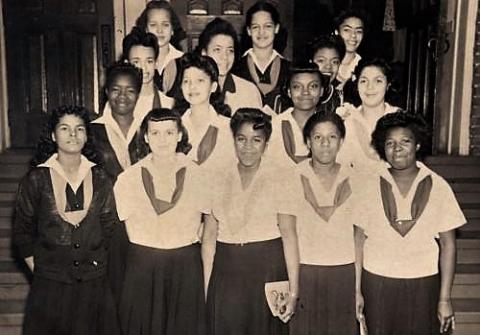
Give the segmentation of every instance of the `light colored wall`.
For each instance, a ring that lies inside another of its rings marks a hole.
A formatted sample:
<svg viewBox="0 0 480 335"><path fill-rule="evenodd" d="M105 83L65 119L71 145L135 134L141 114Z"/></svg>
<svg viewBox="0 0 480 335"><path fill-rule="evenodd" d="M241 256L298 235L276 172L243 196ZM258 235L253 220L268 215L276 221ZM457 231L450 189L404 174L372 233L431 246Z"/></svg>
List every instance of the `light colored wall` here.
<svg viewBox="0 0 480 335"><path fill-rule="evenodd" d="M10 132L8 124L8 105L7 82L7 76L5 46L5 38L4 33L5 31L3 19L3 11L2 0L0 0L0 152L4 150L10 146Z"/></svg>

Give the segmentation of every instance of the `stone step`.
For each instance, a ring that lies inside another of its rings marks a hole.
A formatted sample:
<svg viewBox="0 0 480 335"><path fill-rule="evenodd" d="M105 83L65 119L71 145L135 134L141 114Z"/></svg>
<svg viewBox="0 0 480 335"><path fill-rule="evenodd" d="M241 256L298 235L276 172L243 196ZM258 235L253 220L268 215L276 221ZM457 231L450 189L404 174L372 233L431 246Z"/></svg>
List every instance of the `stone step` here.
<svg viewBox="0 0 480 335"><path fill-rule="evenodd" d="M2 176L2 178L21 178L28 172L29 168L29 166L24 164L19 164L3 163L1 164L0 165L0 176Z"/></svg>
<svg viewBox="0 0 480 335"><path fill-rule="evenodd" d="M460 264L476 264L480 263L480 250L478 249L471 249L457 248L457 263Z"/></svg>
<svg viewBox="0 0 480 335"><path fill-rule="evenodd" d="M469 219L466 224L458 229L458 230L465 231L480 231L480 218L472 218L474 219Z"/></svg>
<svg viewBox="0 0 480 335"><path fill-rule="evenodd" d="M456 268L456 272L453 285L452 292L452 298L476 298L480 299L480 264L459 264Z"/></svg>
<svg viewBox="0 0 480 335"><path fill-rule="evenodd" d="M20 179L2 178L0 178L0 190L3 192L9 192L16 193L18 189L18 186Z"/></svg>
<svg viewBox="0 0 480 335"><path fill-rule="evenodd" d="M449 183L455 193L470 192L480 192L480 180L472 179L465 179L464 181L460 180L453 180Z"/></svg>
<svg viewBox="0 0 480 335"><path fill-rule="evenodd" d="M463 212L468 221L472 219L480 219L480 209L476 208L467 208L463 209Z"/></svg>
<svg viewBox="0 0 480 335"><path fill-rule="evenodd" d="M21 299L18 300L7 300L9 301L0 300L0 314L24 313L25 300Z"/></svg>
<svg viewBox="0 0 480 335"><path fill-rule="evenodd" d="M457 245L457 249L480 249L480 239L457 239L456 241ZM1 242L1 238L0 240Z"/></svg>
<svg viewBox="0 0 480 335"><path fill-rule="evenodd" d="M0 326L0 334L3 335L21 335L22 333L22 327L20 326Z"/></svg>
<svg viewBox="0 0 480 335"><path fill-rule="evenodd" d="M479 188L478 192L457 192L455 195L457 200L461 205L466 204L476 204L480 203L480 190Z"/></svg>
<svg viewBox="0 0 480 335"><path fill-rule="evenodd" d="M426 157L424 161L430 168L439 165L480 165L480 157L472 156L460 156L440 155L430 156Z"/></svg>
<svg viewBox="0 0 480 335"><path fill-rule="evenodd" d="M456 327L452 335L475 335L480 334L480 299L453 299L453 302L456 319Z"/></svg>
<svg viewBox="0 0 480 335"><path fill-rule="evenodd" d="M28 280L26 276L26 275L21 272L17 271L13 272L0 272L0 286L2 285L9 284L7 285L16 284L28 284Z"/></svg>
<svg viewBox="0 0 480 335"><path fill-rule="evenodd" d="M27 284L12 284L8 285L6 284L2 284L4 285L0 285L0 300L22 300L26 299L30 288L31 287Z"/></svg>
<svg viewBox="0 0 480 335"><path fill-rule="evenodd" d="M0 201L13 202L16 200L16 192L7 192L2 190L1 192L0 190Z"/></svg>
<svg viewBox="0 0 480 335"><path fill-rule="evenodd" d="M479 165L469 164L465 164L463 165L434 165L430 166L431 169L449 181L457 179L463 179L470 178L475 179L480 178L480 170Z"/></svg>
<svg viewBox="0 0 480 335"><path fill-rule="evenodd" d="M24 164L28 165L35 152L33 149L8 149L0 155L0 164L7 163L11 163Z"/></svg>

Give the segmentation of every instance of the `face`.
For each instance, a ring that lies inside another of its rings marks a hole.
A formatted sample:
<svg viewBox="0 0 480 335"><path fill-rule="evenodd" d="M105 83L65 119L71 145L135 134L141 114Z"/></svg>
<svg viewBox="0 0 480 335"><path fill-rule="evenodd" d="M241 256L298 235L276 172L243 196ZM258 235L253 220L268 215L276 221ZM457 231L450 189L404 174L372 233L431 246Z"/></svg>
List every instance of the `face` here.
<svg viewBox="0 0 480 335"><path fill-rule="evenodd" d="M206 50L203 50L202 54L210 57L214 59L219 69L219 75L224 76L228 74L232 67L234 62L234 42L231 36L227 35L219 34L212 37L208 45Z"/></svg>
<svg viewBox="0 0 480 335"><path fill-rule="evenodd" d="M84 121L79 117L75 115L67 114L61 117L52 135L52 139L57 145L57 150L59 154L63 153L66 154L80 154L84 146L87 141L87 136L86 127Z"/></svg>
<svg viewBox="0 0 480 335"><path fill-rule="evenodd" d="M343 142L340 133L334 123L329 121L327 122L318 123L313 129L307 141L307 146L311 151L313 159L317 162L323 164L330 164L335 162L337 154L339 151Z"/></svg>
<svg viewBox="0 0 480 335"><path fill-rule="evenodd" d="M206 103L208 104L211 93L215 92L217 86L217 82L212 82L211 78L202 70L198 68L193 67L185 69L181 86L183 94L185 98L190 105L196 105Z"/></svg>
<svg viewBox="0 0 480 335"><path fill-rule="evenodd" d="M363 105L370 107L375 107L383 104L385 100L385 96L388 86L387 78L381 69L375 66L368 66L363 69L358 80L358 91Z"/></svg>
<svg viewBox="0 0 480 335"><path fill-rule="evenodd" d="M279 30L279 25L274 23L270 13L264 11L260 11L253 14L251 24L247 29L248 36L251 36L253 45L258 48L264 49L265 48L273 48L274 40L275 36Z"/></svg>
<svg viewBox="0 0 480 335"><path fill-rule="evenodd" d="M322 88L320 79L318 74L314 73L300 73L294 75L291 80L290 87L288 91L289 95L293 102L295 109L299 110L310 111L315 108L319 100L323 93L323 88Z"/></svg>
<svg viewBox="0 0 480 335"><path fill-rule="evenodd" d="M329 77L331 82L336 78L339 68L341 61L339 57L338 53L335 49L327 48L322 48L317 50L313 58L313 62L318 65L321 73Z"/></svg>
<svg viewBox="0 0 480 335"><path fill-rule="evenodd" d="M182 134L178 130L176 122L172 120L168 120L164 121L157 121L159 122L149 121L148 126L147 132L145 135L145 140L148 144L153 154L159 156L166 156L171 155L176 153L177 143L181 140Z"/></svg>
<svg viewBox="0 0 480 335"><path fill-rule="evenodd" d="M362 20L358 18L354 17L349 18L345 19L339 28L339 34L343 40L345 44L347 52L356 52L363 38L364 32L364 28Z"/></svg>
<svg viewBox="0 0 480 335"><path fill-rule="evenodd" d="M267 144L264 132L262 129L256 130L253 129L253 124L249 123L244 123L237 132L234 139L235 150L240 164L246 167L254 167L260 164L261 158L266 148Z"/></svg>
<svg viewBox="0 0 480 335"><path fill-rule="evenodd" d="M112 113L122 115L127 115L133 113L139 94L135 86L134 81L132 77L128 75L117 75L112 82L110 86L107 90L108 101L112 109Z"/></svg>
<svg viewBox="0 0 480 335"><path fill-rule="evenodd" d="M143 84L150 84L153 80L155 68L156 59L155 58L155 53L153 49L149 47L145 47L141 45L135 45L130 49L128 57L129 62L138 68L142 69L143 77Z"/></svg>
<svg viewBox="0 0 480 335"><path fill-rule="evenodd" d="M419 149L420 145L416 143L415 137L412 131L408 128L392 128L387 134L384 147L386 159L393 169L402 170L414 167L416 163L416 153Z"/></svg>
<svg viewBox="0 0 480 335"><path fill-rule="evenodd" d="M169 12L164 9L153 9L148 11L147 18L147 32L154 34L157 38L160 47L163 47L169 44L170 40L173 35L173 29Z"/></svg>

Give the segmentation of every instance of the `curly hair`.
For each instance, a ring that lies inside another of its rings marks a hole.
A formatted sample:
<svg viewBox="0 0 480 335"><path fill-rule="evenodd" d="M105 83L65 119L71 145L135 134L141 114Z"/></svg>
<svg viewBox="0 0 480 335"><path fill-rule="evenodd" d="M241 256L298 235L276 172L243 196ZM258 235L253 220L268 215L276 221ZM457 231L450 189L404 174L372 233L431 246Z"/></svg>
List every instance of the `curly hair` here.
<svg viewBox="0 0 480 335"><path fill-rule="evenodd" d="M149 122L175 121L178 131L182 133L181 141L177 143L176 152L180 152L186 154L191 150L192 146L189 142L188 132L182 123L181 116L176 112L166 108L157 108L152 110L146 115L141 124L140 129L138 140L138 147L139 157L142 158L149 154L151 152L150 148L148 144L145 140L145 136L148 131L148 126Z"/></svg>
<svg viewBox="0 0 480 335"><path fill-rule="evenodd" d="M141 29L137 27L133 27L130 33L123 38L122 45L122 55L121 59L124 60L129 58L129 54L132 47L137 46L142 46L148 48L152 48L154 51L154 56L157 60L159 53L159 47L157 38L154 34L146 32L146 31Z"/></svg>
<svg viewBox="0 0 480 335"><path fill-rule="evenodd" d="M154 0L149 2L148 2L145 8L137 19L135 25L139 28L145 32L147 32L147 28L148 16L151 11L156 9L159 10L166 10L169 14L173 32L170 42L175 48L180 49L181 47L179 43L188 36L185 31L182 27L179 18L172 7L170 2L161 0Z"/></svg>
<svg viewBox="0 0 480 335"><path fill-rule="evenodd" d="M230 121L230 126L233 136L236 135L243 124L252 124L254 130L263 130L265 137L267 143L271 136L272 130L271 117L263 112L259 109L255 108L239 108L236 112L232 117Z"/></svg>
<svg viewBox="0 0 480 335"><path fill-rule="evenodd" d="M143 77L141 70L124 59L113 64L107 69L106 74L106 80L104 88L101 92L101 97L100 110L104 110L103 109L108 100L108 96L106 91L110 89L117 77L122 76L127 76L131 78L138 95L140 92L142 87Z"/></svg>
<svg viewBox="0 0 480 335"><path fill-rule="evenodd" d="M345 10L341 12L340 12L338 16L334 18L334 26L337 31L347 18L357 18L362 21L364 31L367 31L370 23L370 19L368 14L363 10L361 9L349 8Z"/></svg>
<svg viewBox="0 0 480 335"><path fill-rule="evenodd" d="M235 29L231 23L221 18L218 17L213 20L207 24L201 33L198 40L198 44L195 51L201 54L202 50L206 52L209 45L211 41L215 36L220 35L224 35L229 36L232 38L234 45L234 49L235 61L238 57L239 49L238 35Z"/></svg>
<svg viewBox="0 0 480 335"><path fill-rule="evenodd" d="M346 51L345 43L340 36L328 34L323 34L314 39L311 43L308 44L308 48L309 50L308 54L309 60L313 61L315 55L319 50L324 49L331 49L336 51L338 55L340 62L344 58Z"/></svg>
<svg viewBox="0 0 480 335"><path fill-rule="evenodd" d="M397 85L398 84L394 75L394 71L390 65L385 59L381 58L364 58L366 59L361 59L354 71L356 78L360 78L361 75L364 69L368 67L375 67L379 69L385 76L387 81L387 90L385 96L385 101L390 101L395 97L398 92ZM360 97L358 91L358 85L359 81L357 79L357 83L355 86L355 93L360 100Z"/></svg>
<svg viewBox="0 0 480 335"><path fill-rule="evenodd" d="M282 53L287 45L288 32L282 25L280 19L280 15L277 9L270 3L266 1L258 1L252 6L248 10L246 14L245 25L242 34L241 42L242 48L242 53L252 47L252 41L251 37L247 34L247 28L251 26L254 14L261 11L269 13L274 24L280 26L280 28L274 39L274 45L273 47L277 52Z"/></svg>
<svg viewBox="0 0 480 335"><path fill-rule="evenodd" d="M382 160L386 161L385 150L385 141L390 131L395 128L406 128L412 131L415 138L415 142L420 145L420 149L417 151L416 155L418 159L422 158L425 154L428 147L430 136L430 132L426 122L420 114L414 114L405 110L399 109L397 112L386 114L378 120L375 128L372 134L372 139L371 143L374 148Z"/></svg>
<svg viewBox="0 0 480 335"><path fill-rule="evenodd" d="M198 53L190 52L191 53L186 53L179 59L180 67L179 75L182 81L186 70L193 67L199 69L208 75L212 82L218 82L219 71L216 62L211 57L199 55ZM217 90L210 95L210 103L214 108L218 114L228 117L231 117L231 110L229 106L224 103L224 96L218 84L217 86ZM182 89L181 91L180 89L178 95L174 97L175 99L175 109L182 115L190 106L183 95Z"/></svg>
<svg viewBox="0 0 480 335"><path fill-rule="evenodd" d="M87 141L84 146L81 153L89 160L100 165L103 163L100 156L93 145L93 138L90 129L90 112L86 108L79 106L73 106L65 105L53 110L49 115L42 134L37 144L36 152L30 164L33 167L43 163L55 153L57 152L57 144L53 141L52 136L58 124L65 115L73 115L82 119L86 128L87 136Z"/></svg>

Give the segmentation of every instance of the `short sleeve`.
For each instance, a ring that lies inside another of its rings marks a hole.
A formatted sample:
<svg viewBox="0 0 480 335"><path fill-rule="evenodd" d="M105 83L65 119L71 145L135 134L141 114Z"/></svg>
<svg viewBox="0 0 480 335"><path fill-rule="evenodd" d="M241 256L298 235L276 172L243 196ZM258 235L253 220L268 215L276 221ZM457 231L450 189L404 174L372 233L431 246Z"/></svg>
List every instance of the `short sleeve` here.
<svg viewBox="0 0 480 335"><path fill-rule="evenodd" d="M466 219L450 186L443 180L442 181L439 186L438 189L437 199L441 199L441 205L439 208L441 212L438 216L439 220L438 233L446 232L450 230L458 228L466 223Z"/></svg>

